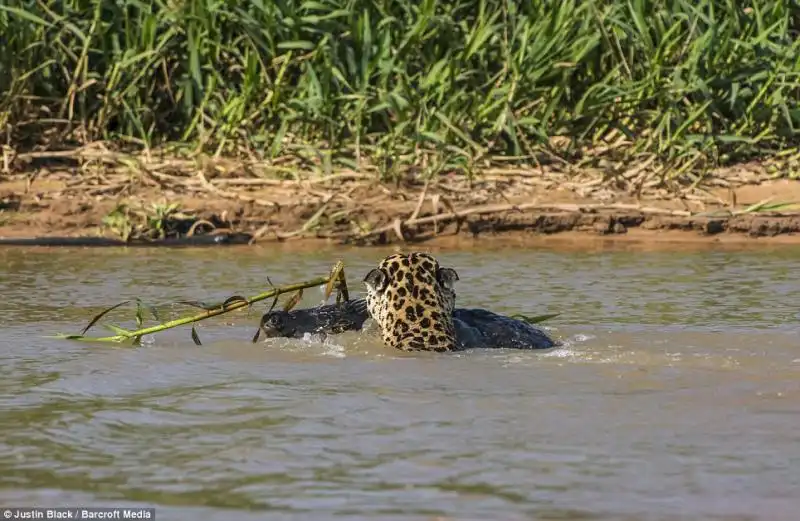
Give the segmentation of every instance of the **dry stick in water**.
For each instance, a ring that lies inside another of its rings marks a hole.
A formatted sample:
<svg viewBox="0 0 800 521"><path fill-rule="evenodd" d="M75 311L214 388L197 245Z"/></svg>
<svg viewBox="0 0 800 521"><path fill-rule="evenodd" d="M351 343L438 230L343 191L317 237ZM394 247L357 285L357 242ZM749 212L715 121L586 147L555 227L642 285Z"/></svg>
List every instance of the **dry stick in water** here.
<svg viewBox="0 0 800 521"><path fill-rule="evenodd" d="M344 279L343 262L339 260L334 266L329 275L294 284L276 287L271 290L249 298L237 298L232 302L224 303L217 307L192 316L184 317L153 326L132 331L115 326L108 326L118 334L112 336L104 337L88 337L81 334L65 334L55 335L55 338L92 342L99 342L120 343L127 340L135 341L145 335L160 332L180 326L197 322L248 306L260 301L286 293L307 288L315 287L326 284L326 300L331 294L335 281L339 280L339 287L346 291L346 283ZM95 318L90 326L97 320Z"/></svg>

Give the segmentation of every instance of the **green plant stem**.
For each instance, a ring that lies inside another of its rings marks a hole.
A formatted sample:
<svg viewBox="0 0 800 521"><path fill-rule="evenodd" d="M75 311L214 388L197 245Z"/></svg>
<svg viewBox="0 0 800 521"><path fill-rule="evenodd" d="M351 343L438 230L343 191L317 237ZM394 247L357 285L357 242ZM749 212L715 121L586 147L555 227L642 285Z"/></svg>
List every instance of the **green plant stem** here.
<svg viewBox="0 0 800 521"><path fill-rule="evenodd" d="M112 328L119 334L106 337L89 337L82 335L67 334L54 336L58 338L90 342L122 342L128 340L134 340L148 334L156 333L184 325L197 322L248 306L263 300L283 294L328 283L335 275L320 277L303 282L277 287L271 290L243 300L238 300L225 306L205 311L198 314L173 320L153 326L130 331L116 327Z"/></svg>

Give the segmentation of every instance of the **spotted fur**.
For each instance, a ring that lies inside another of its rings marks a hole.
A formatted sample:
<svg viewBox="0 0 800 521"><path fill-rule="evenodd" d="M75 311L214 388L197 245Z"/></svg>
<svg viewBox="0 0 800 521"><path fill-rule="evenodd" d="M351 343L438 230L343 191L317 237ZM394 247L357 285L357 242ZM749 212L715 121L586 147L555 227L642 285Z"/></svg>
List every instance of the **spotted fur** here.
<svg viewBox="0 0 800 521"><path fill-rule="evenodd" d="M365 276L367 310L381 330L385 346L408 351L431 351L442 352L455 350L457 346L453 318L456 296L453 283L459 279L456 270L441 267L436 258L429 254L418 252L407 254L394 254L385 258Z"/></svg>

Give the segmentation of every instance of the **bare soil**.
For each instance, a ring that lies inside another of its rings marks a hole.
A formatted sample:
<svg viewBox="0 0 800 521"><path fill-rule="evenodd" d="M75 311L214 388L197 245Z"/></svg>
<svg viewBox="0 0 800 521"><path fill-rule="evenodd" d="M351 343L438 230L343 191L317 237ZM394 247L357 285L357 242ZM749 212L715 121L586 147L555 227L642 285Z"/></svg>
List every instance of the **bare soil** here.
<svg viewBox="0 0 800 521"><path fill-rule="evenodd" d="M800 180L772 179L757 163L715 172L706 183L693 188L635 187L605 182L601 171L486 169L472 182L463 176L441 176L427 183L410 179L392 183L379 182L374 174L344 170L298 179L277 179L244 165L219 160L203 162L156 162L100 161L88 166L86 162L8 165L0 176L0 238L98 236L119 237L103 222L104 217L122 204L148 211L149 205L175 203L195 226L190 233L240 232L250 234L254 243L307 240L363 245L419 241L446 244L465 239L471 242L502 238L520 245L546 237L562 236L570 241L608 239L644 242L677 241L718 243L747 241L800 244L800 204L777 211L746 211L749 206L771 199L775 202L800 202Z"/></svg>

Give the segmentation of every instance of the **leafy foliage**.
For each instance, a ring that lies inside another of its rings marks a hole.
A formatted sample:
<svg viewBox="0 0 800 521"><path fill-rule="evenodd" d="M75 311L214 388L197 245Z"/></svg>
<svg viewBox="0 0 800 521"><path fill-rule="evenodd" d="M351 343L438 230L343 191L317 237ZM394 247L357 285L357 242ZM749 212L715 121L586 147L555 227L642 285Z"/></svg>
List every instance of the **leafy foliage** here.
<svg viewBox="0 0 800 521"><path fill-rule="evenodd" d="M533 0L522 2L503 0L289 0L244 2L211 0L111 0L5 0L0 9L0 132L13 143L76 142L102 139L131 142L147 147L180 140L215 153L239 153L243 148L267 158L289 153L353 168L368 160L392 177L400 166L428 159L432 169L452 168L469 173L487 156L528 157L540 151L578 157L587 147L612 149L626 160L660 159L676 172L767 155L798 144L796 128L800 123L800 20L795 1L763 0L744 3L731 0ZM554 137L566 138L566 148L555 150L550 146Z"/></svg>

